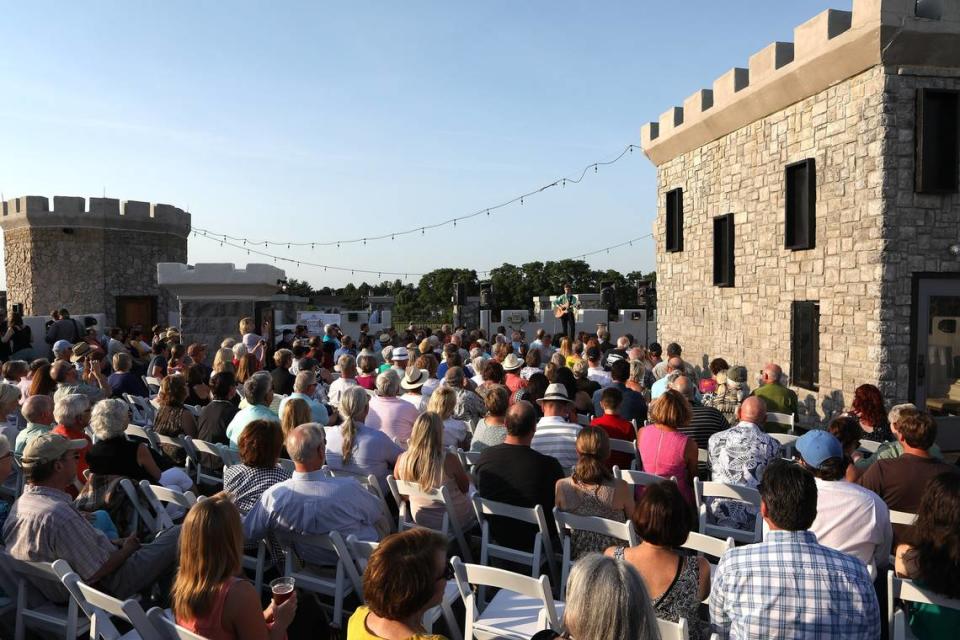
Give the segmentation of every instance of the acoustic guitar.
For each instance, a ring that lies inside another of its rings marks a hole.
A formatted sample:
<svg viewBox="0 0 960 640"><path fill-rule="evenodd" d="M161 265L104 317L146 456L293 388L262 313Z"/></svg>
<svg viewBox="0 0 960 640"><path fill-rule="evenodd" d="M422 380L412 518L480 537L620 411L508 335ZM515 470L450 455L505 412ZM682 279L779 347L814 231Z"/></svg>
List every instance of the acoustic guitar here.
<svg viewBox="0 0 960 640"><path fill-rule="evenodd" d="M570 305L562 305L555 308L554 312L555 318L559 319L563 317L567 312L571 310Z"/></svg>

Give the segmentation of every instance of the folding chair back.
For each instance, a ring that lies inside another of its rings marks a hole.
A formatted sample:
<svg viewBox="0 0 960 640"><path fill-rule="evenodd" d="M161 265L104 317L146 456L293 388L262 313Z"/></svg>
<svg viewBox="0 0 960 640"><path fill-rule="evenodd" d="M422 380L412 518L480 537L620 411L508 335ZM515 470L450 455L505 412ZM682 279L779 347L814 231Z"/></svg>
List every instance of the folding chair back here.
<svg viewBox="0 0 960 640"><path fill-rule="evenodd" d="M865 440L861 440L858 450L865 452L872 455L877 452L880 447L882 443L874 441Z"/></svg>
<svg viewBox="0 0 960 640"><path fill-rule="evenodd" d="M595 516L582 516L562 511L554 506L553 512L560 539L563 545L562 552L561 581L560 587L561 599L565 599L565 589L572 563L572 547L571 536L574 531L588 531L624 541L630 546L635 546L639 544L639 537L630 521L620 522Z"/></svg>
<svg viewBox="0 0 960 640"><path fill-rule="evenodd" d="M222 477L204 471L204 456L209 456L223 461L222 446L216 444L193 438L189 436L184 436L184 442L192 452L196 463L194 466L195 472L195 482L198 486L202 483L222 487L223 481ZM212 472L213 468L206 465ZM222 463L227 466L225 462Z"/></svg>
<svg viewBox="0 0 960 640"><path fill-rule="evenodd" d="M766 418L766 424L771 424L771 423L786 427L788 428L788 433L793 433L795 425L795 417L793 414L789 414L772 412L768 412Z"/></svg>
<svg viewBox="0 0 960 640"><path fill-rule="evenodd" d="M398 523L398 532L418 526L414 521L410 512L410 504L403 498L413 496L426 500L440 502L444 505L446 512L443 518L440 531L450 539L456 539L461 552L468 561L472 560L472 556L460 523L455 512L448 488L444 485L429 492L423 491L417 483L397 479L389 474L387 481L390 490L399 508Z"/></svg>
<svg viewBox="0 0 960 640"><path fill-rule="evenodd" d="M499 637L514 638L528 638L538 631L546 628L561 631L561 623L558 611L562 605L554 600L549 578L545 575L535 578L496 568L462 562L458 556L450 559L454 569L456 583L466 610L464 639ZM473 585L500 589L482 611L473 589Z"/></svg>
<svg viewBox="0 0 960 640"><path fill-rule="evenodd" d="M149 447L157 452L161 452L160 442L156 434L150 427L142 426L134 424L129 424L124 432L128 437L128 439L133 438L145 440Z"/></svg>
<svg viewBox="0 0 960 640"><path fill-rule="evenodd" d="M685 618L679 618L679 622L673 622L657 618L657 624L661 640L688 640L689 636L688 624Z"/></svg>
<svg viewBox="0 0 960 640"><path fill-rule="evenodd" d="M198 463L192 457L196 455L196 451L186 443L185 436L170 436L158 433L154 431L155 436L160 445L166 445L183 449L186 457L185 465L188 470Z"/></svg>
<svg viewBox="0 0 960 640"><path fill-rule="evenodd" d="M131 424L134 424L142 426L147 424L147 419L140 407L138 403L134 401L132 394L124 393L123 398L127 403L131 418Z"/></svg>
<svg viewBox="0 0 960 640"><path fill-rule="evenodd" d="M14 453L11 457L12 461L12 473L15 477L14 483L12 491L14 501L22 495L25 484L25 475L22 463L22 455Z"/></svg>
<svg viewBox="0 0 960 640"><path fill-rule="evenodd" d="M147 531L154 534L158 533L161 529L157 519L143 502L137 489L129 478L125 478L120 481L120 487L132 505L134 510L134 532L139 531L139 523L142 522Z"/></svg>
<svg viewBox="0 0 960 640"><path fill-rule="evenodd" d="M633 456L630 468L635 470L640 468L641 462L636 443L625 440L610 438L609 440L611 452L618 452Z"/></svg>
<svg viewBox="0 0 960 640"><path fill-rule="evenodd" d="M54 563L18 561L4 552L5 562L12 570L17 580L16 605L15 640L25 640L27 627L60 633L67 640L72 640L80 635L86 635L91 627L88 619L79 617L79 606L76 600L70 597L65 605L55 604L44 597L40 597L41 592L34 586L35 582L51 583L60 592L64 588L57 570L68 573L72 571L65 561L59 560ZM34 607L30 603L32 599L40 603Z"/></svg>
<svg viewBox="0 0 960 640"><path fill-rule="evenodd" d="M775 432L767 434L772 438L778 442L783 447L784 451L783 457L789 459L793 459L793 451L794 445L798 438L798 436L791 433L778 433Z"/></svg>
<svg viewBox="0 0 960 640"><path fill-rule="evenodd" d="M291 576L295 578L297 586L306 590L332 597L334 602L332 620L334 626L342 629L344 598L353 592L353 587L348 578L345 565L330 535L277 535L278 540L283 548L285 557L284 576ZM299 546L325 550L338 555L333 578L310 570L304 562L304 567L297 567L295 561L299 555L294 544Z"/></svg>
<svg viewBox="0 0 960 640"><path fill-rule="evenodd" d="M476 451L467 451L459 448L455 451L464 469L470 472L479 459L482 452Z"/></svg>
<svg viewBox="0 0 960 640"><path fill-rule="evenodd" d="M725 540L691 531L682 547L689 550L708 556L719 559L728 551L734 548L735 544L733 537L729 537Z"/></svg>
<svg viewBox="0 0 960 640"><path fill-rule="evenodd" d="M278 466L279 466L288 472L292 474L295 470L295 465L293 461L289 459L285 458L278 458Z"/></svg>
<svg viewBox="0 0 960 640"><path fill-rule="evenodd" d="M589 414L577 413L577 423L582 426L590 426L592 419Z"/></svg>
<svg viewBox="0 0 960 640"><path fill-rule="evenodd" d="M745 486L716 482L703 482L695 477L694 482L694 491L698 513L700 533L723 539L730 537L739 542L748 543L759 542L762 538L762 518L759 511L760 505L760 493L755 489ZM756 514L753 531L748 531L708 523L706 498L715 498L730 499L748 503L755 507Z"/></svg>
<svg viewBox="0 0 960 640"><path fill-rule="evenodd" d="M960 611L960 599L953 599L942 596L922 587L917 586L913 581L897 577L893 571L889 570L887 576L887 615L890 628L893 629L895 624L896 601L930 604L940 607ZM904 635L906 635L906 624L902 624Z"/></svg>
<svg viewBox="0 0 960 640"><path fill-rule="evenodd" d="M916 514L890 509L889 513L891 524L911 526L915 524L917 518Z"/></svg>
<svg viewBox="0 0 960 640"><path fill-rule="evenodd" d="M547 563L550 577L556 579L557 575L550 533L542 506L538 504L531 508L515 506L482 498L478 495L473 495L474 508L481 531L481 552L480 565L489 566L491 557L529 566L531 577L537 578L540 574L543 563ZM491 539L489 516L512 519L536 526L538 530L535 535L532 552L513 548L498 544Z"/></svg>
<svg viewBox="0 0 960 640"><path fill-rule="evenodd" d="M175 505L187 512L196 503L196 496L191 492L182 493L179 491L158 485L152 485L148 480L142 480L139 484L141 493L146 499L154 513L158 527L162 531L173 527L175 523L164 505L171 504Z"/></svg>
<svg viewBox="0 0 960 640"><path fill-rule="evenodd" d="M170 640L206 640L205 638L186 629L176 624L174 620L167 616L166 612L158 607L153 607L147 614L148 618L165 639Z"/></svg>
<svg viewBox="0 0 960 640"><path fill-rule="evenodd" d="M117 617L132 625L139 636L139 640L162 640L162 636L148 619L146 614L138 602L132 599L122 601L95 589L83 583L77 574L71 571L60 578L90 620L90 640L132 640L116 628L111 617Z"/></svg>
<svg viewBox="0 0 960 640"><path fill-rule="evenodd" d="M675 483L678 481L674 475L667 478L658 475L636 470L622 470L618 467L614 465L613 470L614 477L622 480L631 485L646 486L660 482L671 481Z"/></svg>

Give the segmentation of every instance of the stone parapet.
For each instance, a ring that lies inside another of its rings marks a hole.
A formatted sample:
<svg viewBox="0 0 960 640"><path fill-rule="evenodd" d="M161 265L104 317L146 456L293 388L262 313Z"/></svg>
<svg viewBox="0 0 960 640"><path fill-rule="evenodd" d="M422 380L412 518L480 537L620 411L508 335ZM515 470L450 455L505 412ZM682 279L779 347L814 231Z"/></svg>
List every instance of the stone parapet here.
<svg viewBox="0 0 960 640"><path fill-rule="evenodd" d="M189 235L191 227L191 214L173 205L135 201L122 201L111 198L93 198L54 196L52 208L48 198L43 196L23 196L0 202L0 227L5 231L26 227L117 229L173 234L185 237Z"/></svg>
<svg viewBox="0 0 960 640"><path fill-rule="evenodd" d="M912 0L853 0L852 12L828 9L794 29L794 43L776 42L750 57L748 68L733 68L715 81L711 90L700 90L684 102L682 107L672 107L656 121L645 125L641 132L641 144L647 156L658 166L791 105L821 92L878 64L893 65L960 66L960 2L944 1L939 21L916 17L916 2Z"/></svg>
<svg viewBox="0 0 960 640"><path fill-rule="evenodd" d="M239 268L231 263L206 263L193 266L181 263L157 263L157 278L158 284L180 298L236 299L259 299L273 295L279 290L278 281L286 279L284 270L267 264L249 264L244 268Z"/></svg>

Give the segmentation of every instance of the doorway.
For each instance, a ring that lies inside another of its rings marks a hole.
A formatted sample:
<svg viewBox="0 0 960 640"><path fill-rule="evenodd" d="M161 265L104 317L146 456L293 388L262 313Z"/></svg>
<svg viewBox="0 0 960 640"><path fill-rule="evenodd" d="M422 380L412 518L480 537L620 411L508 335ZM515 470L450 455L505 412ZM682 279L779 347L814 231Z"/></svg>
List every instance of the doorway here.
<svg viewBox="0 0 960 640"><path fill-rule="evenodd" d="M921 409L925 408L935 416L960 416L960 274L914 273L913 286L911 349L913 365L911 369L911 393L914 403Z"/></svg>
<svg viewBox="0 0 960 640"><path fill-rule="evenodd" d="M152 325L156 324L157 314L157 300L155 296L116 296L116 321L118 326L126 330L135 325L139 325L148 330Z"/></svg>

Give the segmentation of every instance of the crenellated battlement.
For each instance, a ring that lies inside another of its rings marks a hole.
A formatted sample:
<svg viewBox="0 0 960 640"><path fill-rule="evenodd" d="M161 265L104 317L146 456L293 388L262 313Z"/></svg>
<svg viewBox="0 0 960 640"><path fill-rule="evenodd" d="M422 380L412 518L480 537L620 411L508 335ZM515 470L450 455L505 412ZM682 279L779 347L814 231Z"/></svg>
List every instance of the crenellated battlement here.
<svg viewBox="0 0 960 640"><path fill-rule="evenodd" d="M189 234L191 227L191 214L173 205L110 198L54 196L52 208L48 198L43 196L24 196L0 202L0 226L5 230L27 227L73 227L116 228L169 233L184 236Z"/></svg>
<svg viewBox="0 0 960 640"><path fill-rule="evenodd" d="M659 165L808 97L876 65L960 67L960 1L941 0L939 19L917 17L916 0L853 0L852 11L826 10L794 29L794 42L774 42L750 57L746 68L733 68L718 78L709 89L701 89L660 116L658 121L644 125L641 131L641 147L654 164Z"/></svg>

